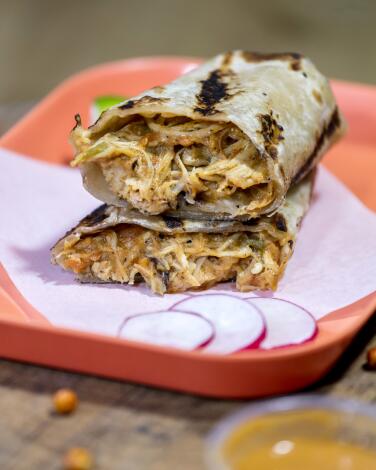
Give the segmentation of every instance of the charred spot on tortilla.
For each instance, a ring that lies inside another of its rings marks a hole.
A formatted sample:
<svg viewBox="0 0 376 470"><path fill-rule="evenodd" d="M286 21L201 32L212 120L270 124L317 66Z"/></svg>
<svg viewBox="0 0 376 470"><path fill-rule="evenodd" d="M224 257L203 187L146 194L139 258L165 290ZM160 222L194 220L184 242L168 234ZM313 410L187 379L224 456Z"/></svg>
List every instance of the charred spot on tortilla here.
<svg viewBox="0 0 376 470"><path fill-rule="evenodd" d="M87 216L79 223L81 224L90 227L100 223L107 218L107 214L106 211L108 207L108 205L107 204L103 204L97 208Z"/></svg>
<svg viewBox="0 0 376 470"><path fill-rule="evenodd" d="M175 218L166 216L164 214L163 219L163 220L168 228L171 229L178 228L182 226L183 224L181 221Z"/></svg>
<svg viewBox="0 0 376 470"><path fill-rule="evenodd" d="M304 71L302 74L306 79L308 77L306 73Z"/></svg>
<svg viewBox="0 0 376 470"><path fill-rule="evenodd" d="M136 100L129 100L124 104L119 106L120 109L131 109L135 106L137 105L154 104L160 102L165 102L169 100L169 98L162 98L154 97L147 95L146 95Z"/></svg>
<svg viewBox="0 0 376 470"><path fill-rule="evenodd" d="M227 69L230 65L232 61L233 56L233 52L231 51L228 52L224 54L221 66L221 68Z"/></svg>
<svg viewBox="0 0 376 470"><path fill-rule="evenodd" d="M290 62L290 69L294 71L300 71L301 69L301 64L300 59L298 59Z"/></svg>
<svg viewBox="0 0 376 470"><path fill-rule="evenodd" d="M315 89L312 92L312 94L318 103L321 104L323 103L323 100L321 95L319 91Z"/></svg>
<svg viewBox="0 0 376 470"><path fill-rule="evenodd" d="M341 122L340 123L340 118L338 110L338 108L336 107L332 115L332 117L327 128L327 131L326 136L329 137L333 134L336 129L340 126Z"/></svg>
<svg viewBox="0 0 376 470"><path fill-rule="evenodd" d="M81 284L121 284L121 282L117 281L110 280L106 281L105 280L101 280L92 275L88 275L86 276L77 276L76 275L75 280Z"/></svg>
<svg viewBox="0 0 376 470"><path fill-rule="evenodd" d="M62 240L70 235L75 233L78 228L83 227L93 227L98 224L104 220L108 217L106 211L108 208L108 204L103 204L98 207L84 218L80 220L78 224L74 227L65 233L65 235L58 240L55 244L55 246Z"/></svg>
<svg viewBox="0 0 376 470"><path fill-rule="evenodd" d="M133 100L129 100L124 104L119 106L120 109L129 109L133 108L134 104L135 106L135 101Z"/></svg>
<svg viewBox="0 0 376 470"><path fill-rule="evenodd" d="M318 136L316 144L311 154L303 165L298 170L292 180L292 184L294 184L307 174L311 168L314 161L321 148L324 144L326 140L330 138L341 124L338 108L336 107L333 112L331 117L327 125L323 129L320 135Z"/></svg>
<svg viewBox="0 0 376 470"><path fill-rule="evenodd" d="M276 213L274 217L274 220L276 228L281 231L286 232L287 232L287 226L286 221L283 215L279 213Z"/></svg>
<svg viewBox="0 0 376 470"><path fill-rule="evenodd" d="M215 105L225 99L227 99L231 96L228 92L228 84L223 80L226 75L225 73L219 70L212 71L207 79L201 81L201 91L196 97L198 104L194 111L198 112L205 116L216 114L218 112L215 108Z"/></svg>
<svg viewBox="0 0 376 470"><path fill-rule="evenodd" d="M74 118L76 123L74 127L73 126L73 130L78 129L76 128L81 127L82 123L80 114L76 113L78 114L75 114Z"/></svg>
<svg viewBox="0 0 376 470"><path fill-rule="evenodd" d="M283 131L283 127L278 123L273 115L272 109L269 114L264 114L258 116L261 125L261 129L259 132L263 137L265 145L265 149L273 159L276 159L278 155L278 151L275 145L276 145L282 140L284 140Z"/></svg>
<svg viewBox="0 0 376 470"><path fill-rule="evenodd" d="M255 63L259 62L275 60L280 60L296 62L302 58L301 54L293 52L269 53L242 51L242 56L245 61L250 62L255 62Z"/></svg>

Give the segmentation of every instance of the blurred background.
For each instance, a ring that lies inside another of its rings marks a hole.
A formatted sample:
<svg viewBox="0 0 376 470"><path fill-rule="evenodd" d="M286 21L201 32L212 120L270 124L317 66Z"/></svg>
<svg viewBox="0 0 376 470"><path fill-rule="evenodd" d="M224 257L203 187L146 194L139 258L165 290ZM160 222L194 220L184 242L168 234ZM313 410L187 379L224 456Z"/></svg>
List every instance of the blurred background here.
<svg viewBox="0 0 376 470"><path fill-rule="evenodd" d="M97 63L138 56L165 55L210 56L224 50L239 48L262 51L300 51L311 57L323 72L332 77L362 82L376 83L376 34L375 30L376 0L270 0L266 1L238 0L123 0L65 0L61 2L46 0L0 0L0 105L38 100L67 76Z"/></svg>

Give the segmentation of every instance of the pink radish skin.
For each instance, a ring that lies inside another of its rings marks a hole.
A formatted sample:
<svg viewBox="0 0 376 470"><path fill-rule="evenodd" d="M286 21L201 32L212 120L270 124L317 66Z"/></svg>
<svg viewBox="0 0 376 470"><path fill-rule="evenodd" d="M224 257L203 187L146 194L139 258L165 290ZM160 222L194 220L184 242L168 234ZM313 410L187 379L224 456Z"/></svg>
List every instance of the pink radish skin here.
<svg viewBox="0 0 376 470"><path fill-rule="evenodd" d="M259 349L266 349L285 348L303 344L313 339L316 335L318 330L315 318L305 309L291 302L282 299L261 297L251 297L246 300L258 309L265 319L266 325L266 331L265 338L260 342Z"/></svg>
<svg viewBox="0 0 376 470"><path fill-rule="evenodd" d="M119 330L119 337L129 340L136 341L162 346L186 350L194 350L209 343L212 339L214 335L214 328L210 321L195 313L180 310L178 311L162 311L138 314L126 318Z"/></svg>
<svg viewBox="0 0 376 470"><path fill-rule="evenodd" d="M225 294L204 294L191 297L183 300L172 306L170 310L186 310L200 315L211 322L213 325L215 333L212 340L202 351L219 354L228 354L253 347L257 347L258 342L262 339L265 331L265 322L258 310L246 301L237 297Z"/></svg>

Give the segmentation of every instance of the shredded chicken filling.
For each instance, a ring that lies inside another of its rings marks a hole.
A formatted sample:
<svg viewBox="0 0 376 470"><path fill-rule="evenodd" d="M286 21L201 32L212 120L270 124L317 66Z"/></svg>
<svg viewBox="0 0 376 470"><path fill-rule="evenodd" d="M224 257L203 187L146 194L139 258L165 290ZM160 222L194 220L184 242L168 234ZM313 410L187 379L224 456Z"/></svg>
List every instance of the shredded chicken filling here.
<svg viewBox="0 0 376 470"><path fill-rule="evenodd" d="M222 207L223 200L227 201L224 209L233 216L252 215L272 202L274 194L274 185L270 180L267 164L250 140L239 128L230 123L202 121L196 121L183 117L167 117L159 114L150 117L136 116L121 128L105 134L93 142L85 137L85 133L80 126L73 132L73 140L79 152L72 164L77 165L88 162L97 162L111 191L144 213L155 214L178 208L179 195L189 204L198 204L202 210L210 212Z"/></svg>
<svg viewBox="0 0 376 470"><path fill-rule="evenodd" d="M257 289L275 289L278 281L291 254L291 249L287 235L281 235L280 239L276 239L266 232L257 233L245 232L226 234L200 233L184 233L170 236L132 225L120 225L113 228L104 230L98 233L77 238L74 234L67 237L58 244L53 254L54 262L75 273L83 279L95 279L105 282L116 282L133 284L142 278L156 293L175 292L198 288L207 288L219 282L236 279L237 288L242 291Z"/></svg>

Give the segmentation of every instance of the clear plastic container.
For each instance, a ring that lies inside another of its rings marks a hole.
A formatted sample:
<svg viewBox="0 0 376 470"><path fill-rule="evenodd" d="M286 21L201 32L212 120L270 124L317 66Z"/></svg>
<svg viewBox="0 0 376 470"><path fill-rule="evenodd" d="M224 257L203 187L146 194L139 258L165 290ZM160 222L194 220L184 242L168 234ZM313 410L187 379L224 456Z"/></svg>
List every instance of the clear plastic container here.
<svg viewBox="0 0 376 470"><path fill-rule="evenodd" d="M376 470L376 406L368 405L355 401L317 395L301 395L260 401L243 408L219 423L208 436L206 446L206 467L211 470L354 470Z"/></svg>

